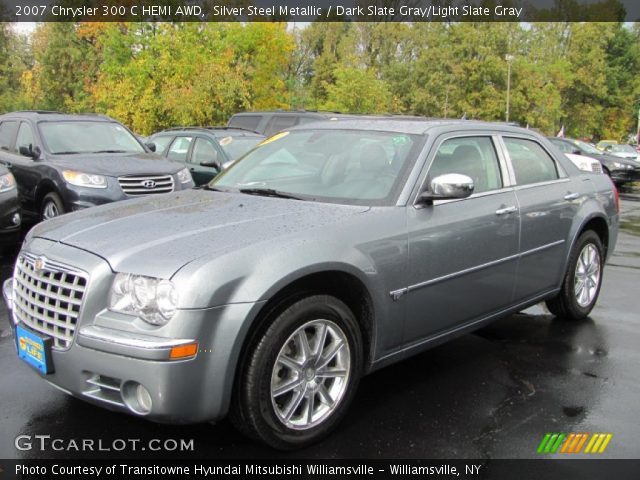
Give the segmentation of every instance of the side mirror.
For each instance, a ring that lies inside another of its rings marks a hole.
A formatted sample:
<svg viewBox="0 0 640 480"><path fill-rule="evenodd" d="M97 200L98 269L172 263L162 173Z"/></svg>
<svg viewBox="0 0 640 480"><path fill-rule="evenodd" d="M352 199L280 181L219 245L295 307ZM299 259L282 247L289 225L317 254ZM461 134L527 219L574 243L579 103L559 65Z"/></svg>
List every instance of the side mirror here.
<svg viewBox="0 0 640 480"><path fill-rule="evenodd" d="M218 158L218 152L214 152L214 154L212 158L202 162L200 162L200 166L206 167L215 168L219 171L223 170L222 169L222 165L219 159Z"/></svg>
<svg viewBox="0 0 640 480"><path fill-rule="evenodd" d="M206 167L215 168L219 171L221 171L223 167L222 166L220 162L216 159L217 160L213 160L205 161L200 163L200 166Z"/></svg>
<svg viewBox="0 0 640 480"><path fill-rule="evenodd" d="M148 142L150 143L145 143L145 146L152 152L156 152L156 144L152 142Z"/></svg>
<svg viewBox="0 0 640 480"><path fill-rule="evenodd" d="M427 201L453 199L460 199L469 197L473 193L474 187L474 181L466 175L451 173L438 176L431 181L429 190L422 193L419 198Z"/></svg>
<svg viewBox="0 0 640 480"><path fill-rule="evenodd" d="M19 150L20 155L28 157L30 157L35 160L36 160L40 157L41 153L41 151L39 147L34 147L30 144L27 146L20 146L18 150Z"/></svg>
<svg viewBox="0 0 640 480"><path fill-rule="evenodd" d="M581 151L578 149L573 149L571 153L577 155L581 155Z"/></svg>

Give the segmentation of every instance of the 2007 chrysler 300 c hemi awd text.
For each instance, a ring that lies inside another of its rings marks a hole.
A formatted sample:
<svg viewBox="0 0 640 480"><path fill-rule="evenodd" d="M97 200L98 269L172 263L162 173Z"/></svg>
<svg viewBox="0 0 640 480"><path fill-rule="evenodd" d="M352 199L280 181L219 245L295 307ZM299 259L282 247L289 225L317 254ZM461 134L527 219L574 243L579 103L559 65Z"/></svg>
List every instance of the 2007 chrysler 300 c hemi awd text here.
<svg viewBox="0 0 640 480"><path fill-rule="evenodd" d="M161 422L187 423L214 420L229 414L235 425L246 434L282 449L301 447L326 435L345 414L362 375L544 300L553 314L571 320L584 319L594 307L602 282L604 261L615 246L618 224L618 195L607 175L581 172L545 138L531 131L507 125L466 121L413 121L370 118L316 123L284 131L268 139L203 188L100 207L50 220L31 229L17 258L14 275L2 288L10 308L18 354L48 382L68 393L98 405Z"/></svg>

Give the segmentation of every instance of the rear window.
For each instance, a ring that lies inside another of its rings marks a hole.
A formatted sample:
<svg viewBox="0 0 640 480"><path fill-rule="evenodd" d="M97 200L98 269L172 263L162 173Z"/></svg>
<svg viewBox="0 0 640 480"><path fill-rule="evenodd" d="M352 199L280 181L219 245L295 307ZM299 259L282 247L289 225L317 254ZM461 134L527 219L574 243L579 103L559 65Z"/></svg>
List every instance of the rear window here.
<svg viewBox="0 0 640 480"><path fill-rule="evenodd" d="M228 124L229 127L236 127L254 131L256 131L260 122L262 117L258 115L236 115L231 118Z"/></svg>
<svg viewBox="0 0 640 480"><path fill-rule="evenodd" d="M504 138L504 142L511 159L518 185L523 185L544 182L558 179L559 177L555 162L537 142L531 140L516 138Z"/></svg>
<svg viewBox="0 0 640 480"><path fill-rule="evenodd" d="M270 136L282 130L288 129L294 126L298 123L298 117L294 115L275 115L270 121L265 131L265 136Z"/></svg>

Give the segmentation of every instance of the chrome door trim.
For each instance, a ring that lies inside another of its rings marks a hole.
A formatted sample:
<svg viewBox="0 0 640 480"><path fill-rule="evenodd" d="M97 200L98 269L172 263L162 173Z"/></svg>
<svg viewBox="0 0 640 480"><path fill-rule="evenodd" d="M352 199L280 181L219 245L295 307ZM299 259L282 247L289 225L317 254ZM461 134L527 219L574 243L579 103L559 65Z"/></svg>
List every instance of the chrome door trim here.
<svg viewBox="0 0 640 480"><path fill-rule="evenodd" d="M487 268L521 258L565 243L564 238L523 252L498 259L479 265L465 269L422 282L389 292L392 299L396 301L404 295L425 287L481 270Z"/></svg>

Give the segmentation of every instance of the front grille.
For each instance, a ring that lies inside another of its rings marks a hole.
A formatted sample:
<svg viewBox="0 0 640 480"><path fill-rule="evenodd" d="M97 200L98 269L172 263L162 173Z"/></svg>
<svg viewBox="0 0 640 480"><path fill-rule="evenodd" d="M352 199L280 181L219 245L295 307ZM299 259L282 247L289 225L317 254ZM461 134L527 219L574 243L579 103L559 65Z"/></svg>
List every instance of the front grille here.
<svg viewBox="0 0 640 480"><path fill-rule="evenodd" d="M18 257L14 274L14 314L17 322L21 322L32 329L45 335L53 338L53 348L61 350L68 349L71 345L83 300L84 293L87 285L87 275L64 265L27 253L23 253Z"/></svg>
<svg viewBox="0 0 640 480"><path fill-rule="evenodd" d="M595 173L603 173L602 164L601 166L600 162L593 162L592 165L592 171Z"/></svg>
<svg viewBox="0 0 640 480"><path fill-rule="evenodd" d="M120 186L126 195L137 196L153 194L168 193L173 192L174 188L174 178L170 175L164 175L162 176L127 176L119 177L118 179Z"/></svg>

